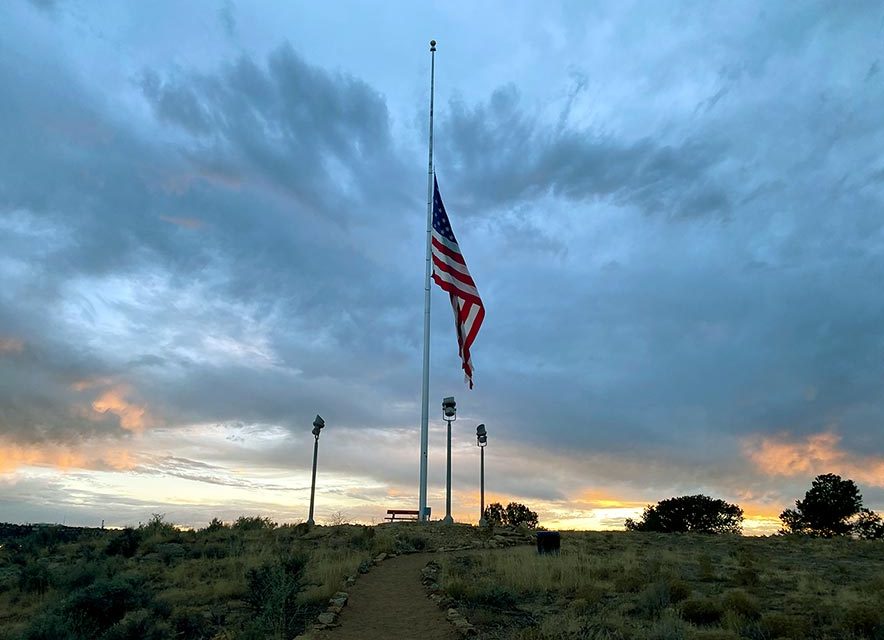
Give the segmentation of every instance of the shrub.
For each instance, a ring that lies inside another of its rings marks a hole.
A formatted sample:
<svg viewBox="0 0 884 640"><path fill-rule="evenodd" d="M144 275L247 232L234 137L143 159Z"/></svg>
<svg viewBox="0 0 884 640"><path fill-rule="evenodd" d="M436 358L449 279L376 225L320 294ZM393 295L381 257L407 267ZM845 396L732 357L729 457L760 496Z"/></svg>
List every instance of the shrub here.
<svg viewBox="0 0 884 640"><path fill-rule="evenodd" d="M734 583L740 586L751 587L757 586L760 582L760 577L756 568L752 566L745 566L737 569L733 577Z"/></svg>
<svg viewBox="0 0 884 640"><path fill-rule="evenodd" d="M22 640L78 640L71 630L68 623L59 612L53 611L36 616L21 636Z"/></svg>
<svg viewBox="0 0 884 640"><path fill-rule="evenodd" d="M682 617L689 622L700 625L710 625L719 623L724 613L724 611L720 603L710 598L702 597L690 598L682 602L680 608Z"/></svg>
<svg viewBox="0 0 884 640"><path fill-rule="evenodd" d="M628 530L665 533L686 532L717 534L730 533L739 534L742 528L743 512L739 506L703 495L695 495L670 498L648 506L644 510L641 520L637 522L627 518L625 525Z"/></svg>
<svg viewBox="0 0 884 640"><path fill-rule="evenodd" d="M742 590L732 590L723 595L722 602L725 609L733 612L738 615L750 620L754 620L758 618L761 612L760 605L757 599Z"/></svg>
<svg viewBox="0 0 884 640"><path fill-rule="evenodd" d="M204 531L211 532L219 531L228 527L221 521L217 518L213 518L204 530Z"/></svg>
<svg viewBox="0 0 884 640"><path fill-rule="evenodd" d="M884 633L879 636L874 634L880 631L884 632L882 615L881 608L869 602L859 602L847 607L843 615L843 625L852 632L857 635L863 637L884 637Z"/></svg>
<svg viewBox="0 0 884 640"><path fill-rule="evenodd" d="M274 529L277 525L269 517L251 516L241 516L233 523L232 528L241 531L249 531L267 529Z"/></svg>
<svg viewBox="0 0 884 640"><path fill-rule="evenodd" d="M809 620L803 617L785 614L777 612L772 612L762 616L760 623L761 628L768 638L783 638L791 640L805 640L809 634L811 627Z"/></svg>
<svg viewBox="0 0 884 640"><path fill-rule="evenodd" d="M687 582L679 578L673 578L669 580L669 591L671 603L675 604L681 602L686 599L691 595L691 588Z"/></svg>
<svg viewBox="0 0 884 640"><path fill-rule="evenodd" d="M255 615L253 628L272 634L276 637L291 637L299 631L302 623L302 612L297 603L296 598L301 589L303 575L308 559L305 555L295 554L262 565L247 572L247 594L245 599Z"/></svg>
<svg viewBox="0 0 884 640"><path fill-rule="evenodd" d="M82 637L92 637L97 636L119 621L129 612L143 607L149 602L150 596L142 583L130 577L119 576L111 579L102 579L85 588L73 593L63 605L64 614L75 634Z"/></svg>
<svg viewBox="0 0 884 640"><path fill-rule="evenodd" d="M18 584L20 590L25 593L35 593L42 596L46 593L49 587L51 575L45 563L37 560L30 560L19 569Z"/></svg>
<svg viewBox="0 0 884 640"><path fill-rule="evenodd" d="M668 582L663 580L652 583L643 590L638 595L637 607L643 616L652 618L656 616L671 603L670 590Z"/></svg>
<svg viewBox="0 0 884 640"><path fill-rule="evenodd" d="M115 624L102 636L101 640L165 640L173 634L171 628L164 620L158 620L149 611L142 609L127 614L119 622Z"/></svg>
<svg viewBox="0 0 884 640"><path fill-rule="evenodd" d="M130 527L126 527L118 534L110 540L106 549L107 555L119 555L128 558L133 557L137 551L142 539L141 532Z"/></svg>
<svg viewBox="0 0 884 640"><path fill-rule="evenodd" d="M636 570L625 570L615 576L614 581L614 589L619 592L631 593L638 592L646 582L646 577Z"/></svg>
<svg viewBox="0 0 884 640"><path fill-rule="evenodd" d="M499 503L493 503L487 506L483 514L487 524L493 527L498 526L527 527L533 529L538 526L538 516L536 512L531 511L528 507L521 503L511 502L505 508Z"/></svg>

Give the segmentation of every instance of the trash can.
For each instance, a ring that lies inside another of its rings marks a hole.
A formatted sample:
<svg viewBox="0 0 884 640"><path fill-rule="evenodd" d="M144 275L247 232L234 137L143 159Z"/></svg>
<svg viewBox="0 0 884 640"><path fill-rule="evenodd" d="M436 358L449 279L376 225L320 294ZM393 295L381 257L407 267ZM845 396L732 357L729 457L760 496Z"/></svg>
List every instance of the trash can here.
<svg viewBox="0 0 884 640"><path fill-rule="evenodd" d="M537 531L537 550L538 554L560 554L560 533L557 531Z"/></svg>

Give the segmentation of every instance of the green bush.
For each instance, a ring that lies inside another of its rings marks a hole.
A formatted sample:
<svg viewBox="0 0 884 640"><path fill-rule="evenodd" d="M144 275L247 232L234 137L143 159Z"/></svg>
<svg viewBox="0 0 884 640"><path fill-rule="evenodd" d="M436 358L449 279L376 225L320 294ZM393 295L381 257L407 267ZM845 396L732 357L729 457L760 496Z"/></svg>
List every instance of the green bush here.
<svg viewBox="0 0 884 640"><path fill-rule="evenodd" d="M691 596L691 587L687 582L679 578L670 578L668 581L670 600L672 604L677 604Z"/></svg>
<svg viewBox="0 0 884 640"><path fill-rule="evenodd" d="M274 529L277 525L269 517L251 516L241 516L233 523L232 528L239 531L250 531L268 529Z"/></svg>
<svg viewBox="0 0 884 640"><path fill-rule="evenodd" d="M51 574L44 561L32 560L26 562L19 570L18 583L19 590L25 593L34 593L42 596L48 591L51 579Z"/></svg>
<svg viewBox="0 0 884 640"><path fill-rule="evenodd" d="M754 597L742 590L732 590L723 595L722 602L725 609L745 618L750 620L754 620L760 617L761 609L758 600Z"/></svg>
<svg viewBox="0 0 884 640"><path fill-rule="evenodd" d="M72 631L79 637L88 638L96 637L121 620L129 612L145 607L150 602L150 596L142 580L127 576L118 576L110 579L102 579L85 588L75 592L64 602L62 609Z"/></svg>
<svg viewBox="0 0 884 640"><path fill-rule="evenodd" d="M711 598L701 597L695 597L683 601L680 606L681 616L687 621L699 625L710 625L719 623L724 613L724 610L720 603Z"/></svg>
<svg viewBox="0 0 884 640"><path fill-rule="evenodd" d="M118 555L127 558L133 557L137 551L142 539L141 532L130 527L126 527L110 540L106 548L106 554L113 556Z"/></svg>
<svg viewBox="0 0 884 640"><path fill-rule="evenodd" d="M141 609L125 615L122 620L113 625L101 638L101 640L166 640L172 636L172 629L164 620L158 620L149 610Z"/></svg>
<svg viewBox="0 0 884 640"><path fill-rule="evenodd" d="M301 589L304 570L308 561L306 555L294 554L249 570L246 575L247 583L246 602L255 615L252 625L252 631L272 634L276 637L290 637L297 634L303 626L305 613L298 604L296 598Z"/></svg>
<svg viewBox="0 0 884 640"><path fill-rule="evenodd" d="M880 606L876 606L870 602L859 602L847 607L844 611L843 616L843 626L858 636L866 638L876 638L884 637L884 620Z"/></svg>
<svg viewBox="0 0 884 640"><path fill-rule="evenodd" d="M70 628L68 623L63 616L59 612L53 611L44 613L35 617L21 636L22 640L78 640Z"/></svg>
<svg viewBox="0 0 884 640"><path fill-rule="evenodd" d="M654 618L658 616L661 611L670 605L671 601L670 587L668 582L664 580L660 580L649 585L639 593L637 601L637 609L644 617Z"/></svg>
<svg viewBox="0 0 884 640"><path fill-rule="evenodd" d="M625 570L615 576L614 581L614 588L617 592L626 593L633 593L637 592L646 584L647 580L646 576L638 572L637 568L632 570Z"/></svg>
<svg viewBox="0 0 884 640"><path fill-rule="evenodd" d="M790 615L777 612L771 612L763 615L760 621L760 626L767 637L776 639L805 640L808 636L811 629L811 625L809 620L802 616Z"/></svg>

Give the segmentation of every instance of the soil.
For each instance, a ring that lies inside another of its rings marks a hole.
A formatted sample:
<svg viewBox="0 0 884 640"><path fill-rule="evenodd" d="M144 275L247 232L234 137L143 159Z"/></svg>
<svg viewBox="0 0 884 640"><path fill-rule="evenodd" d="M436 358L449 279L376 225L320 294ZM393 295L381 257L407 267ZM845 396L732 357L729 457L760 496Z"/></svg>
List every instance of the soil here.
<svg viewBox="0 0 884 640"><path fill-rule="evenodd" d="M424 640L456 640L459 636L447 621L443 612L427 598L425 590L420 581L420 571L433 558L433 554L423 553L399 556L384 561L359 578L355 585L349 589L349 599L338 620L340 627L315 633L313 637L331 640L376 640L396 638L412 638Z"/></svg>

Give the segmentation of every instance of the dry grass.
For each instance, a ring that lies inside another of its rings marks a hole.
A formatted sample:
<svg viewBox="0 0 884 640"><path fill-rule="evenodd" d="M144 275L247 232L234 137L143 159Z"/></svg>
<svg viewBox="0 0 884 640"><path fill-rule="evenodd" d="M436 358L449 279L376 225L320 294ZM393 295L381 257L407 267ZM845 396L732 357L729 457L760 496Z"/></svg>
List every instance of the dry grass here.
<svg viewBox="0 0 884 640"><path fill-rule="evenodd" d="M490 553L443 559L441 585L466 608L488 637L533 640L560 638L701 639L746 638L750 640L798 639L849 640L884 638L884 545L874 541L756 538L585 532L564 534L560 556L538 556L533 549L523 547Z"/></svg>

